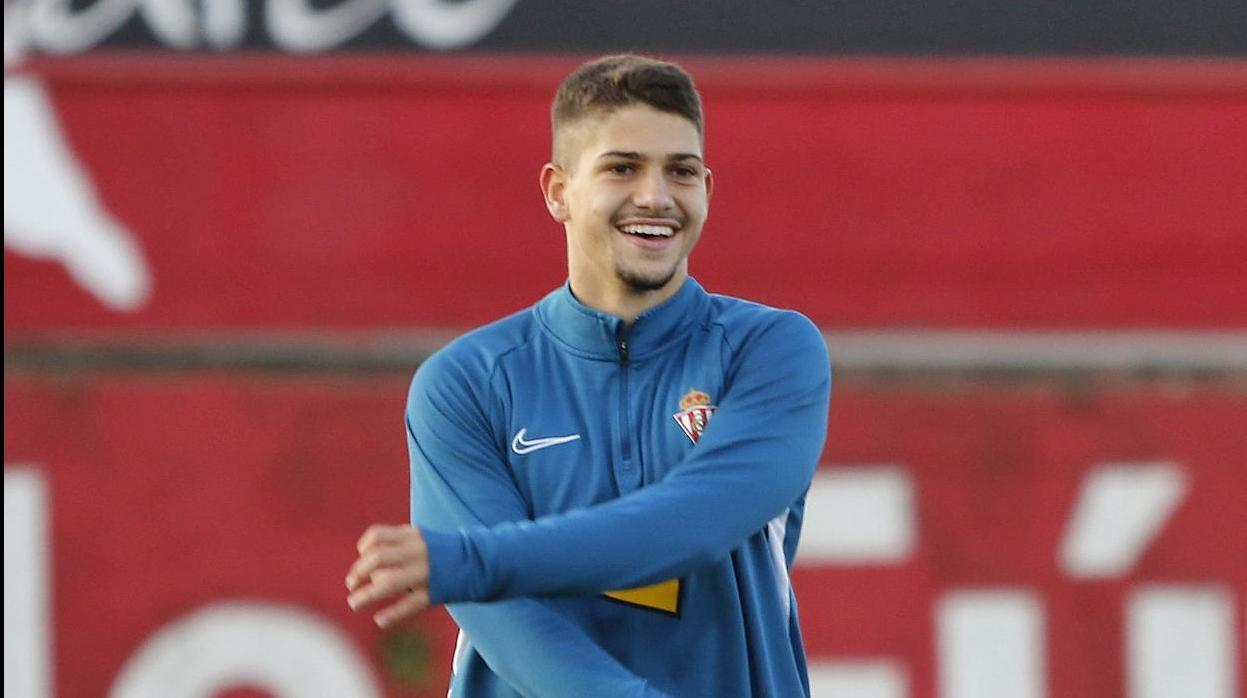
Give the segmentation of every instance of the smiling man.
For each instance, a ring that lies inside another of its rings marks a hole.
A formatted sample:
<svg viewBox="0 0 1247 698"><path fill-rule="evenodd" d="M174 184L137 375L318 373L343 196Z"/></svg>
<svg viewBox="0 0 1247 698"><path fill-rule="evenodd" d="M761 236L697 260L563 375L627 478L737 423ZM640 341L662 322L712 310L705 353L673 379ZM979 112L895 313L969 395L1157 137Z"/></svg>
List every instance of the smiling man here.
<svg viewBox="0 0 1247 698"><path fill-rule="evenodd" d="M352 609L381 606L374 619L386 627L432 604L445 604L460 628L450 695L471 697L558 696L808 696L805 659L789 575L802 519L804 501L825 437L831 371L820 332L802 315L707 292L688 275L688 260L706 221L712 178L705 164L700 99L688 74L673 64L625 54L582 65L559 88L552 107L553 155L540 177L547 209L565 229L570 280L531 308L466 334L426 361L412 380L406 417L410 458L412 526L372 526L362 535L347 582Z"/></svg>
<svg viewBox="0 0 1247 698"><path fill-rule="evenodd" d="M570 282L576 297L591 307L628 319L674 295L687 277L688 256L699 236L707 214L712 178L702 159L702 138L699 105L693 92L681 112L667 112L643 102L621 106L608 112L585 102L597 96L591 92L556 100L554 159L542 169L541 182L549 213L566 227ZM588 110L599 110L591 119Z"/></svg>

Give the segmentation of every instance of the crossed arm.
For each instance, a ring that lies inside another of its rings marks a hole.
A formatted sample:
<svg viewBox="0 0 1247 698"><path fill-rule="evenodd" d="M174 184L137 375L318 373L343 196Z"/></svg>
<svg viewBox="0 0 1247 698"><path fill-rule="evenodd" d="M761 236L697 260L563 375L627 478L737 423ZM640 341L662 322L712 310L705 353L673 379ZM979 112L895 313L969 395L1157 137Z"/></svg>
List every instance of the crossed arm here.
<svg viewBox="0 0 1247 698"><path fill-rule="evenodd" d="M566 647L581 664L586 646L597 651L594 687L604 675L636 680L540 596L583 594L650 583L683 574L723 557L808 488L824 439L830 376L821 335L804 319L794 315L760 333L732 369L730 386L721 398L713 427L666 479L626 496L584 510L528 521L521 498L491 445L476 436L465 451L464 436L494 433L486 424L464 422L487 419L483 413L468 415L454 405L462 405L452 366L418 375L413 384L408 422L412 464L412 514L416 527L370 527L359 540L359 558L348 575L349 603L357 609L396 598L374 616L379 624L390 625L433 603L446 603L491 667L510 682L533 666L516 660L514 676L499 667L514 658L515 646L556 650L538 653L562 667L556 649ZM491 652L491 637L500 640Z"/></svg>

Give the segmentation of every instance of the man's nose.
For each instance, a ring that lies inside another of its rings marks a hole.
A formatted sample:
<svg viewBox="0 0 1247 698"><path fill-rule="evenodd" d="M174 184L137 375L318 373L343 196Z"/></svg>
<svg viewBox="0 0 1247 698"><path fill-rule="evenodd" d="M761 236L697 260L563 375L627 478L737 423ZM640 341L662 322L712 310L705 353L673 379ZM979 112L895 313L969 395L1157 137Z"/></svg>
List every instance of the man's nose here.
<svg viewBox="0 0 1247 698"><path fill-rule="evenodd" d="M672 207L674 203L664 174L661 170L648 173L639 180L637 189L634 195L634 203L639 207L655 211L664 211Z"/></svg>

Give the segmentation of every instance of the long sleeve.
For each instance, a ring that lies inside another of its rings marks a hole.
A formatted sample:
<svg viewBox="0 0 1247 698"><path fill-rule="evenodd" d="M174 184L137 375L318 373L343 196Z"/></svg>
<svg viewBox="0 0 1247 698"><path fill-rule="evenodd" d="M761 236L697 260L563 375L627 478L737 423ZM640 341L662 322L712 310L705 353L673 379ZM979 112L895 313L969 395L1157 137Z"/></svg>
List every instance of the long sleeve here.
<svg viewBox="0 0 1247 698"><path fill-rule="evenodd" d="M526 520L526 508L499 455L487 412L480 403L479 388L488 379L444 356L437 356L421 367L412 383L407 410L407 427L411 474L411 512L413 525L449 528ZM567 696L656 697L660 694L607 653L547 600L514 598L498 602L452 604L447 608L494 673L521 694L529 696Z"/></svg>
<svg viewBox="0 0 1247 698"><path fill-rule="evenodd" d="M723 557L799 498L808 487L825 439L830 386L830 368L822 335L803 315L779 312L774 321L740 338L738 347L729 347L728 380L713 420L694 449L662 480L616 500L534 521L511 521L450 531L434 526L424 529L430 557L430 589L432 602L478 601L530 596L592 593L680 576Z"/></svg>

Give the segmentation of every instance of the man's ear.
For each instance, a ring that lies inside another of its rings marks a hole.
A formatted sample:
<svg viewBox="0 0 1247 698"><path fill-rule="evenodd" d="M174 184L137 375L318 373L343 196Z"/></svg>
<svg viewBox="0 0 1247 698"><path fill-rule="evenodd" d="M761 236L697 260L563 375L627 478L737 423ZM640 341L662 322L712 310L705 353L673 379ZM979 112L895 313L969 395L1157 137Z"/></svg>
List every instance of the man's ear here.
<svg viewBox="0 0 1247 698"><path fill-rule="evenodd" d="M566 173L558 166L552 163L546 163L543 167L540 174L540 184L548 211L554 220L564 224L570 217L565 198L567 179Z"/></svg>
<svg viewBox="0 0 1247 698"><path fill-rule="evenodd" d="M710 167L705 167L705 183L707 199L708 201L713 193L714 187L714 177Z"/></svg>

